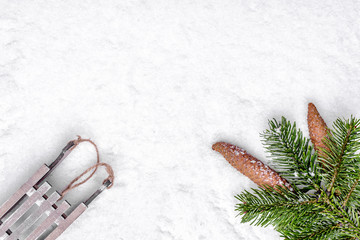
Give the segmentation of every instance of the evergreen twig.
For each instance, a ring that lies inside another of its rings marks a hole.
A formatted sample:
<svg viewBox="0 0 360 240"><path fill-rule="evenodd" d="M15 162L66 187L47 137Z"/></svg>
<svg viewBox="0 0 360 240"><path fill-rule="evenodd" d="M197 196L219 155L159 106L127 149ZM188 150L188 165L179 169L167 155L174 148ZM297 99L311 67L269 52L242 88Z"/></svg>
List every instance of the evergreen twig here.
<svg viewBox="0 0 360 240"><path fill-rule="evenodd" d="M325 147L315 150L309 139L303 136L302 130L296 128L296 124L288 121L283 116L281 121L269 120L269 128L261 134L264 146L275 164L274 169L292 185L293 189L279 187L260 189L252 189L252 192L244 191L236 196L239 202L236 206L236 210L242 217L242 221L261 226L273 225L285 239L360 239L360 222L359 218L360 206L360 137L359 120L352 117L348 120L342 119L337 119L332 126L323 142ZM321 151L320 157L317 152Z"/></svg>

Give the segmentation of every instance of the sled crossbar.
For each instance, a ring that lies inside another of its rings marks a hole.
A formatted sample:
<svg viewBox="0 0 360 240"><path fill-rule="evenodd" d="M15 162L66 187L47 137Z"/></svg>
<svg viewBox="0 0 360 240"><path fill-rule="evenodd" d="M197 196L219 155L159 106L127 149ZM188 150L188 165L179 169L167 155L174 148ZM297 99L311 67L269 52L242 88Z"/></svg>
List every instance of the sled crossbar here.
<svg viewBox="0 0 360 240"><path fill-rule="evenodd" d="M44 164L27 182L0 207L0 240L16 240L20 239L29 240L36 240L42 236L43 239L50 240L56 239L62 233L88 208L83 202L78 206L67 216L64 213L70 208L70 204L66 201L61 202L58 206L55 203L61 198L60 194L52 189L50 184L46 181L36 189L35 184L48 172L49 168ZM43 236L46 232L47 236ZM50 192L49 196L46 195Z"/></svg>

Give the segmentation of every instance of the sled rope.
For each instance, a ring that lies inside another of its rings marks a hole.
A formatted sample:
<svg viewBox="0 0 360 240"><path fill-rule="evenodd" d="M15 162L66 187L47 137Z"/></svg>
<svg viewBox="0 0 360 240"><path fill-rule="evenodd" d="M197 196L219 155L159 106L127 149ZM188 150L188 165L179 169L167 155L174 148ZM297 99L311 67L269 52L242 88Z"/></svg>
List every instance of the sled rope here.
<svg viewBox="0 0 360 240"><path fill-rule="evenodd" d="M93 141L89 139L84 139L80 137L82 136L78 136L78 138L74 142L75 145L73 146L72 150L77 147L80 143L84 142L88 142L93 145L96 151L97 159L96 164L92 166L87 169L81 174L70 182L70 184L62 191L60 200L70 191L76 188L85 183L89 180L91 179L98 169L98 167L103 166L106 170L108 174L108 176L104 181L103 183L107 182L105 181L109 181L112 183L106 188L110 189L113 185L114 179L115 178L114 173L112 168L109 164L100 162L100 158L99 151L97 146ZM82 181L78 183L75 182L77 182L85 175L89 173L91 171L93 172L86 178Z"/></svg>

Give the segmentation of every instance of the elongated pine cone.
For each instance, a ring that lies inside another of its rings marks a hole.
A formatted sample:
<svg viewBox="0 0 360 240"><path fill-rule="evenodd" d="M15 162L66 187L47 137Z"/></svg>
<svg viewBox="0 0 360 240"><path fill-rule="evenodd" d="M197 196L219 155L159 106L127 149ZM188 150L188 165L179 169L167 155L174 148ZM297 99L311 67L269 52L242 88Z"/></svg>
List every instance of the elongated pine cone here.
<svg viewBox="0 0 360 240"><path fill-rule="evenodd" d="M212 147L212 149L222 154L227 161L235 168L243 174L249 178L259 186L264 188L267 185L273 187L278 186L285 187L291 189L291 185L274 170L242 149L238 147L228 143L222 142L216 142Z"/></svg>
<svg viewBox="0 0 360 240"><path fill-rule="evenodd" d="M327 149L323 142L323 139L327 137L329 131L327 126L323 119L320 115L315 106L313 103L309 103L308 106L308 114L307 118L308 122L309 133L312 144L313 143L315 150L319 151L319 156L323 156L323 152L319 149L322 148Z"/></svg>

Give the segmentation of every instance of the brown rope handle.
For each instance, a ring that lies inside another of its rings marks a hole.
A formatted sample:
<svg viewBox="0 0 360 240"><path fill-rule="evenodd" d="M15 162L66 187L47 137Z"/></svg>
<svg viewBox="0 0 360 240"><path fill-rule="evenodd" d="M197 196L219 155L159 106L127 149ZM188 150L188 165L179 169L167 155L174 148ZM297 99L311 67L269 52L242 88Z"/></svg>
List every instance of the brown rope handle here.
<svg viewBox="0 0 360 240"><path fill-rule="evenodd" d="M81 182L76 184L73 184L76 182L93 169L96 169L100 166L104 166L105 167L107 172L110 175L102 182L104 183L109 180L112 183L106 188L110 189L113 185L114 179L114 173L112 168L109 164L100 162L102 163L98 163L92 166L83 172L82 174L75 178L61 194L62 195L61 199L62 198L70 191L85 183L89 178L88 178ZM93 170L95 171L97 170Z"/></svg>
<svg viewBox="0 0 360 240"><path fill-rule="evenodd" d="M91 143L94 147L96 151L97 156L97 160L96 164L92 166L87 169L80 175L70 182L70 184L62 191L60 200L70 191L75 188L76 188L85 183L90 179L91 179L98 169L99 166L104 166L109 175L104 181L105 183L108 179L111 183L107 188L111 188L113 186L114 178L115 178L114 173L112 168L109 164L105 163L100 163L100 159L99 152L97 145L92 141L89 139L83 139L79 136L78 135L78 139L74 141L75 145L72 149L73 149L79 144L82 142L87 142ZM85 175L90 172L91 170L92 172L87 178L80 182L76 184L75 183Z"/></svg>

